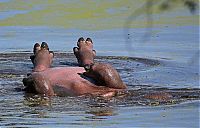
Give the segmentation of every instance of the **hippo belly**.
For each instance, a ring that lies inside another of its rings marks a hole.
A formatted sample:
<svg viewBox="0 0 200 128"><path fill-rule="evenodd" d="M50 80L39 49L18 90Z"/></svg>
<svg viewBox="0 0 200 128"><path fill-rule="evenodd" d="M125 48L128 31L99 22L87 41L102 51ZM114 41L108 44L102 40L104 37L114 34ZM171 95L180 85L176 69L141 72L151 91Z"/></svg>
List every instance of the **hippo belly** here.
<svg viewBox="0 0 200 128"><path fill-rule="evenodd" d="M52 85L54 85L60 83L60 84L63 83L63 84L68 83L71 81L80 80L84 80L84 79L80 77L80 73L81 75L84 71L85 72L84 68L80 67L58 67L54 68L50 68L42 72L38 72L43 76L45 76L45 78L48 78Z"/></svg>
<svg viewBox="0 0 200 128"><path fill-rule="evenodd" d="M95 87L94 81L82 75L85 71L83 67L58 67L54 68L50 68L44 71L40 72L36 72L32 73L32 76L39 76L43 78L39 80L42 80L47 81L39 85L45 87L46 85L44 84L48 83L47 89L48 87L52 89L55 95L64 96L70 95L71 96L81 95L86 93L90 93L99 89Z"/></svg>

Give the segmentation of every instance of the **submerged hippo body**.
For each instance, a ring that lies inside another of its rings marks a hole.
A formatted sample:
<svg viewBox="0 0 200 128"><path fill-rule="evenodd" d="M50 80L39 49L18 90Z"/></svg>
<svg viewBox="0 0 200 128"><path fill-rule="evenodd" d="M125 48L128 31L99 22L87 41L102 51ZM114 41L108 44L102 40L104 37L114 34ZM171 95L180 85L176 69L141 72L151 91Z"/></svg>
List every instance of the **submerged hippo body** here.
<svg viewBox="0 0 200 128"><path fill-rule="evenodd" d="M82 75L85 71L85 69L81 67L59 67L57 68L50 68L44 71L40 72L34 72L29 76L28 77L23 79L23 82L25 86L27 91L30 91L36 93L45 95L50 96L56 95L61 96L67 96L65 95L72 96L76 96L86 94L98 94L107 96L108 95L114 95L115 91L118 89L114 89L106 87L100 86L96 86L94 82L91 80L87 79Z"/></svg>
<svg viewBox="0 0 200 128"><path fill-rule="evenodd" d="M77 45L79 46L74 48L74 53L77 58L79 65L85 67L66 67L48 68L51 66L53 55L49 50L47 43L42 43L41 46L39 44L35 44L34 49L34 55L30 57L33 63L34 67L33 71L28 77L23 79L24 84L27 92L42 94L49 96L57 95L61 96L66 95L74 96L86 94L99 94L103 96L107 97L115 95L116 91L125 89L126 85L122 81L118 73L111 65L105 64L94 64L94 57L96 52L93 49L92 39L88 38L87 37L86 41L82 38L79 38ZM87 73L85 69L91 68L91 65L93 65L90 71Z"/></svg>
<svg viewBox="0 0 200 128"><path fill-rule="evenodd" d="M79 66L81 66L90 65L94 63L94 57L96 56L96 52L97 51L93 50L93 43L91 39L89 38L88 37L85 41L83 37L82 37L78 39L77 46L79 47L74 47L73 50L75 56L76 56Z"/></svg>
<svg viewBox="0 0 200 128"><path fill-rule="evenodd" d="M27 92L39 94L49 96L55 96L53 95L62 96L77 96L86 94L99 95L105 97L110 97L115 96L116 93L123 90L127 88L121 79L119 74L116 69L115 69L109 64L98 63L94 63L94 58L96 53L93 49L92 39L88 38L85 42L81 37L78 41L78 46L73 49L76 57L80 66L84 67L64 67L50 68L53 58L53 52L49 51L48 45L44 41L41 46L37 43L34 45L33 52L35 54L30 57L32 62L34 66L33 71L28 77L23 79L23 83ZM144 98L160 100L166 100L172 97L167 93L149 93L145 95L144 94Z"/></svg>
<svg viewBox="0 0 200 128"><path fill-rule="evenodd" d="M96 80L97 84L105 86L112 88L119 89L125 89L126 87L126 86L123 82L119 74L115 68L114 68L109 64L100 63L96 63L92 65L90 65L89 69L85 69L88 71L83 74L87 76L87 77L94 78L92 79Z"/></svg>
<svg viewBox="0 0 200 128"><path fill-rule="evenodd" d="M28 75L28 77L23 79L23 84L24 84L26 88L25 89L27 92L41 94L49 96L57 95L61 96L65 95L76 96L86 94L99 94L106 97L114 95L117 90L118 89L114 89L107 87L101 86L97 86L94 80L90 79L83 75L84 71L86 70L82 67L64 67L50 68L52 61L53 57L53 53L49 51L49 49L47 43L43 42L41 46L37 43L34 45L33 52L35 54L30 57L32 62L34 66L33 71L32 73ZM88 65L93 64L94 55L95 51L93 49L92 41L89 37L85 42L84 39L80 38L77 44L79 48L74 48L74 51L80 65L84 65L86 64Z"/></svg>

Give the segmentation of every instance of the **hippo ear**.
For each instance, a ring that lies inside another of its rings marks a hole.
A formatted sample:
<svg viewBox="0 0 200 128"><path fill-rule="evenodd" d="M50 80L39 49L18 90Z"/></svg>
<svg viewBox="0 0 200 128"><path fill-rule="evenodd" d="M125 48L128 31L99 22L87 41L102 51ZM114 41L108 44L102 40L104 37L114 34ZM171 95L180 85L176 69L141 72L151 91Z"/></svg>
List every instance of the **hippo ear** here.
<svg viewBox="0 0 200 128"><path fill-rule="evenodd" d="M93 50L93 55L96 56L96 52L97 51Z"/></svg>

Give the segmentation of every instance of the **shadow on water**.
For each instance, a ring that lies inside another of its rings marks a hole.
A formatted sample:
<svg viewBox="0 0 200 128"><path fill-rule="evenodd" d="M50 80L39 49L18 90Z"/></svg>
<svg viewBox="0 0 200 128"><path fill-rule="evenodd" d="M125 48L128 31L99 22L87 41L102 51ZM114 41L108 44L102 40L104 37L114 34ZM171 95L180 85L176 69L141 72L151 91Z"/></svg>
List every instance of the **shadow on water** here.
<svg viewBox="0 0 200 128"><path fill-rule="evenodd" d="M97 56L96 61L112 64L119 72L123 80L128 86L128 90L119 93L114 97L107 99L100 97L94 97L86 95L75 97L51 97L53 98L43 97L38 95L26 94L22 91L23 89L22 79L32 70L32 65L29 59L30 53L8 53L6 54L0 54L0 108L1 106L0 115L0 126L19 126L17 127L25 126L30 127L47 126L52 126L57 125L62 126L66 125L73 126L90 126L89 122L99 121L103 123L102 121L108 121L111 117L116 117L122 113L118 112L120 108L127 108L131 107L135 108L139 107L146 108L156 106L176 106L177 104L200 100L200 89L196 87L194 82L196 75L191 72L189 81L183 81L179 84L178 81L174 87L174 76L170 76L173 74L177 75L176 81L179 79L178 75L183 74L176 69L177 73L173 71L173 66L168 67L167 73L162 75L159 77L156 74L164 73L163 68L165 69L170 64L165 64L165 61L155 60L142 58L107 56ZM56 53L55 56L53 67L58 66L77 66L75 58L73 54L60 53ZM113 121L103 125L119 124ZM182 83L188 84L193 86L183 86ZM171 80L172 84L169 85ZM166 79L162 79L163 76ZM145 79L151 79L148 81ZM97 125L101 127L101 124ZM157 79L153 77L158 77ZM160 81L156 80L160 79Z"/></svg>

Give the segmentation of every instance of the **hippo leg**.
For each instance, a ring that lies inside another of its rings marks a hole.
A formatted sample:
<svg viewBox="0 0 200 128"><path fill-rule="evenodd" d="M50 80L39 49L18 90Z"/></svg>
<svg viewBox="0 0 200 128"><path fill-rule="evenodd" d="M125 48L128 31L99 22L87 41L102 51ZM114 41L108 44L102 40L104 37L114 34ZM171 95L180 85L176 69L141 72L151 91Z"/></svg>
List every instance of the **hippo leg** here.
<svg viewBox="0 0 200 128"><path fill-rule="evenodd" d="M25 78L23 78L23 83L25 87L25 89L24 90L28 93L36 93L36 90L35 90L32 77L31 78L29 74L29 77Z"/></svg>
<svg viewBox="0 0 200 128"><path fill-rule="evenodd" d="M45 70L50 67L53 61L54 54L53 51L49 51L49 48L47 43L46 42L42 42L42 44L40 45L37 43L35 44L33 49L34 55L30 56L30 58L32 62L34 67L33 70L35 72L39 72Z"/></svg>
<svg viewBox="0 0 200 128"><path fill-rule="evenodd" d="M24 84L26 88L25 90L28 92L32 93L41 94L49 96L53 96L54 94L54 92L50 84L49 80L42 75L38 74L32 74L34 75L30 75L29 77L23 79L23 84Z"/></svg>
<svg viewBox="0 0 200 128"><path fill-rule="evenodd" d="M94 57L96 56L96 52L97 51L93 50L93 43L91 38L87 38L86 40L82 37L78 39L77 46L79 47L74 47L73 50L75 56L76 56L79 66L89 65L94 63Z"/></svg>
<svg viewBox="0 0 200 128"><path fill-rule="evenodd" d="M42 42L41 47L41 49L45 49L49 51L49 57L50 59L50 64L52 64L52 61L54 56L54 52L52 51L50 51L49 50L49 47L47 43L46 42Z"/></svg>

